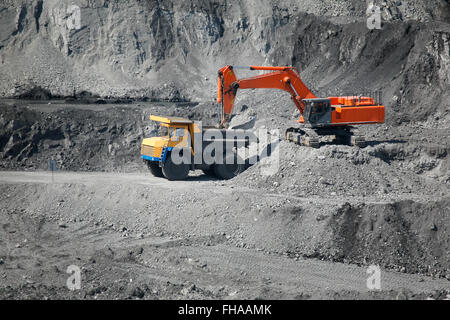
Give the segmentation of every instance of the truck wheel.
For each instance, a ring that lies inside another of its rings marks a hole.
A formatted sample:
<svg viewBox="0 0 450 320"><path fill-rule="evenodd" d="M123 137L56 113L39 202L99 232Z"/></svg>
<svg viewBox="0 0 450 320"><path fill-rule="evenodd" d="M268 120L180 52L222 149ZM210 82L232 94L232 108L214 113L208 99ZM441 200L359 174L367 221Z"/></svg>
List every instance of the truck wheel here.
<svg viewBox="0 0 450 320"><path fill-rule="evenodd" d="M147 165L152 174L156 177L163 177L163 174L161 166L160 168L158 162L151 161L147 161Z"/></svg>
<svg viewBox="0 0 450 320"><path fill-rule="evenodd" d="M236 176L245 170L245 165L239 156L235 154L231 155L230 155L225 158L225 163L223 164L214 164L213 168L215 176L222 179L230 179ZM227 164L228 161L231 164Z"/></svg>
<svg viewBox="0 0 450 320"><path fill-rule="evenodd" d="M169 180L181 180L185 179L188 175L189 174L190 166L189 164L177 164L173 163L171 158L171 154L169 153L166 158L165 162L162 166L162 172L165 178Z"/></svg>

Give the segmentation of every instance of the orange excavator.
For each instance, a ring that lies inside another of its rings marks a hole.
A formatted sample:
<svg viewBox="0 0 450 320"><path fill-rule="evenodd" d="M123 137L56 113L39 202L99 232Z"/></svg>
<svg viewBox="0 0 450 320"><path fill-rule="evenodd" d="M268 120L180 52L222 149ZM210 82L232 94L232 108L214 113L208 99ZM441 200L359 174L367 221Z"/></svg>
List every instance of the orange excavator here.
<svg viewBox="0 0 450 320"><path fill-rule="evenodd" d="M320 98L316 97L302 81L296 68L288 66L274 67L262 66L234 67L229 65L220 69L218 73L218 91L217 102L220 107L220 127L226 127L232 113L235 99L238 89L266 88L283 90L291 94L291 98L300 112L300 119L296 120L302 125L286 129L286 139L301 145L319 147L320 136L334 136L337 143L353 145L365 147L365 139L353 125L384 123L386 108L371 97L363 96L347 96ZM267 73L247 78L237 79L234 68L242 68L254 70L272 71Z"/></svg>

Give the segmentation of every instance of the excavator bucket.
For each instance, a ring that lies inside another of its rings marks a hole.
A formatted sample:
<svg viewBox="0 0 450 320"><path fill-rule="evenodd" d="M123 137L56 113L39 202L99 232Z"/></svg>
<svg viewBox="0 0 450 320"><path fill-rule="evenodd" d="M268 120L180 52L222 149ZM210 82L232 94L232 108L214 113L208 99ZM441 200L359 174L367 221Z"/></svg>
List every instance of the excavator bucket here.
<svg viewBox="0 0 450 320"><path fill-rule="evenodd" d="M226 121L225 116L230 116L232 111L236 92L232 87L232 85L237 79L233 71L233 66L227 66L220 69L218 73L218 89L219 89L218 93L217 102L222 103L221 118L222 123Z"/></svg>

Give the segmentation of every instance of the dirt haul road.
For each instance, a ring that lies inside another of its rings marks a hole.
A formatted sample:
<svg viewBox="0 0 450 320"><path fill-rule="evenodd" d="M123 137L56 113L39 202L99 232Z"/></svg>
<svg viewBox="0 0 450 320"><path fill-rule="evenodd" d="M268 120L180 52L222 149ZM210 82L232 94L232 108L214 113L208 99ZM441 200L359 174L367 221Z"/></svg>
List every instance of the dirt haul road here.
<svg viewBox="0 0 450 320"><path fill-rule="evenodd" d="M285 234L274 237L284 220L296 221L293 213L282 213L281 217L268 219L271 226L261 235L262 224L257 222L268 218L254 213L256 206L274 205L281 200L286 203L290 198L242 187L228 186L221 181L210 180L199 174L184 182L171 182L145 174L92 173L57 172L53 178L49 172L0 172L1 225L0 232L0 298L144 298L151 299L172 298L223 298L227 299L286 298L446 298L449 286L447 279L402 273L381 268L381 291L369 291L367 287L367 267L305 258L283 253L283 246L277 241L284 241L288 244L299 235ZM70 264L81 268L81 290L71 291L65 286L69 275L65 272ZM312 198L301 199L302 204L326 202L332 201ZM256 192L261 200L257 203L252 201ZM232 209L237 204L242 210ZM169 211L167 206L176 207Z"/></svg>

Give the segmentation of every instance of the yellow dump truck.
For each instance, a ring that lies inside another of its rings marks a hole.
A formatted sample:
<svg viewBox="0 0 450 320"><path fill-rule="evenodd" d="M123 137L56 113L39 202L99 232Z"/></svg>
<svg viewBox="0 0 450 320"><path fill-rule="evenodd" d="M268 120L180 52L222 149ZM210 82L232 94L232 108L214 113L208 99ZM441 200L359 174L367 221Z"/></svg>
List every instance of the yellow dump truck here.
<svg viewBox="0 0 450 320"><path fill-rule="evenodd" d="M245 170L247 166L242 158L237 153L237 147L248 147L248 138L237 136L229 130L204 127L188 119L176 117L164 117L151 115L149 119L159 123L159 135L157 136L143 139L141 146L141 156L154 176L166 178L170 180L181 180L187 178L191 170L201 170L206 174L222 179L230 179Z"/></svg>

